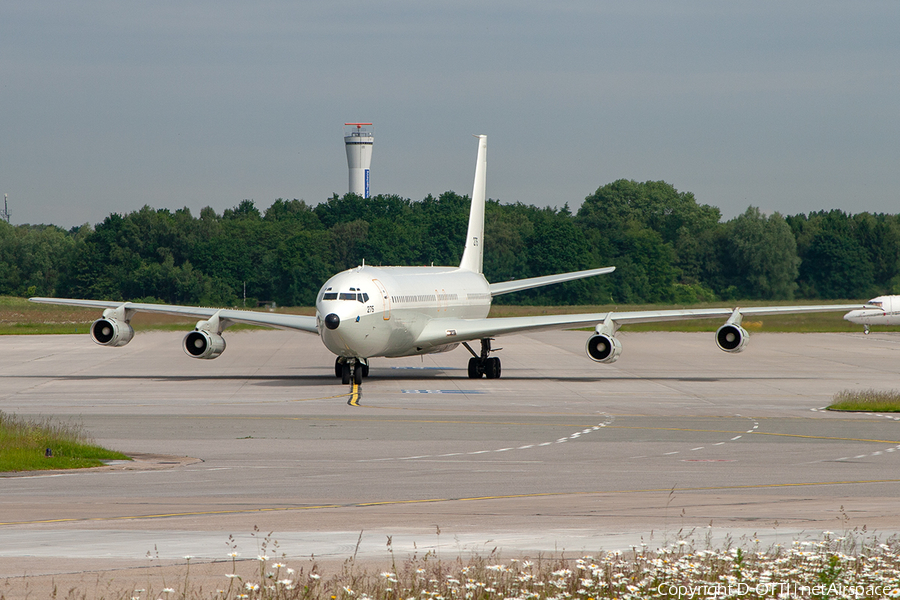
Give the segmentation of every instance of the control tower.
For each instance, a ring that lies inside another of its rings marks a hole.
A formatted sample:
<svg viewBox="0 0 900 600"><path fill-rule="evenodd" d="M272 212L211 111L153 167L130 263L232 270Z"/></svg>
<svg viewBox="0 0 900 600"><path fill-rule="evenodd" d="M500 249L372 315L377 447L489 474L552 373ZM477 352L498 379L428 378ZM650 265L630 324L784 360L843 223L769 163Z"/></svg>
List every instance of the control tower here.
<svg viewBox="0 0 900 600"><path fill-rule="evenodd" d="M371 127L373 123L345 123L345 127L351 127L345 133L344 138L346 149L349 171L349 193L357 194L365 198L370 198L370 168L374 137L373 132L363 127Z"/></svg>

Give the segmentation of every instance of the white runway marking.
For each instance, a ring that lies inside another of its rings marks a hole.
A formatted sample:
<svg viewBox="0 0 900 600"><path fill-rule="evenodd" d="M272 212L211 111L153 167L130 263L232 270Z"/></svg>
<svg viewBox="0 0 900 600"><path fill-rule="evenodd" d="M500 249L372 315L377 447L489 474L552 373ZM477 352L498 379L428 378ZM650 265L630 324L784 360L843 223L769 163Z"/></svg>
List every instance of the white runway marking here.
<svg viewBox="0 0 900 600"><path fill-rule="evenodd" d="M400 393L407 394L463 394L467 395L472 394L483 394L486 392L482 390L469 390L447 389L432 390L426 389L402 389Z"/></svg>
<svg viewBox="0 0 900 600"><path fill-rule="evenodd" d="M612 416L607 416L607 420L594 426L574 433L569 436L557 439L553 442L534 443L516 447L508 447L491 450L482 450L434 455L423 455L403 457L393 457L374 459L362 459L357 462L371 462L401 460L417 460L456 456L469 456L493 453L499 453L513 451L520 451L557 444L565 443L569 441L576 440L583 436L600 430L610 425L613 421Z"/></svg>
<svg viewBox="0 0 900 600"><path fill-rule="evenodd" d="M754 425L745 433L754 433L759 427L759 422L749 417L744 417L739 414L734 414L735 417L751 419ZM701 446L699 447L695 447L690 449L691 452L703 450L707 447ZM678 451L669 452L663 453L662 456L670 456L680 453ZM726 441L719 441L721 442L712 443L711 446L721 446L726 444ZM728 441L736 441L742 438L744 435L737 435ZM705 462L714 462L712 459ZM692 462L701 462L696 460L695 460ZM645 457L636 457L639 458L647 458Z"/></svg>
<svg viewBox="0 0 900 600"><path fill-rule="evenodd" d="M863 458L879 456L885 453L892 453L900 449L900 445L888 448L887 448L882 451L875 451L869 454L865 454L852 457L842 457L831 460L840 461L853 460ZM892 415L867 412L862 414L869 416L879 417L900 422L900 417ZM809 409L812 412L817 412L828 413L826 405L821 407Z"/></svg>

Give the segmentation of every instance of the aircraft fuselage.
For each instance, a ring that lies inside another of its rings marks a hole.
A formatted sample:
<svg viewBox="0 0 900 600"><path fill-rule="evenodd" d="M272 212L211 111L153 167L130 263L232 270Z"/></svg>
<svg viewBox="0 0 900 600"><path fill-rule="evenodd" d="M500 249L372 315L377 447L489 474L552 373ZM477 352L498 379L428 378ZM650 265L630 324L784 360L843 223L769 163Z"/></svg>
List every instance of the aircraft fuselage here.
<svg viewBox="0 0 900 600"><path fill-rule="evenodd" d="M430 320L443 318L480 319L487 317L491 302L490 286L482 274L455 267L382 267L362 266L339 273L328 280L319 291L316 302L317 327L324 345L337 356L349 358L396 357L439 352L454 349L459 343L417 345L418 337Z"/></svg>
<svg viewBox="0 0 900 600"><path fill-rule="evenodd" d="M855 323L864 325L867 333L870 326L875 325L900 325L900 296L894 295L892 296L882 296L874 298L867 302L865 308L850 311L844 317L845 320Z"/></svg>

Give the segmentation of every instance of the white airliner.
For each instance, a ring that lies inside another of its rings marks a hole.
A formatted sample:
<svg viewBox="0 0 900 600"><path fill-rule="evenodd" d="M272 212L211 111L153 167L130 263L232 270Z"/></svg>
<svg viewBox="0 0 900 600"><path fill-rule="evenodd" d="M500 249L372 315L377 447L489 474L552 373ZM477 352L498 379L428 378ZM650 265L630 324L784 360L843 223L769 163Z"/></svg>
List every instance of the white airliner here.
<svg viewBox="0 0 900 600"><path fill-rule="evenodd" d="M497 336L528 331L595 325L595 331L586 341L586 353L591 360L608 364L617 360L623 347L615 335L621 324L718 317L728 318L715 334L717 346L732 354L743 350L749 334L741 327L742 316L850 310L862 305L842 305L664 310L499 318L487 318L493 296L609 273L616 267L609 267L489 284L482 273L487 143L485 135L479 135L475 176L466 241L459 267L378 267L363 265L340 273L327 280L316 297L316 317L224 309L74 299L32 298L32 302L104 308L103 316L91 325L91 336L96 343L107 346L124 346L135 335L129 321L136 312L161 313L202 318L183 340L184 351L193 358L214 359L225 350L224 328L239 322L318 334L325 346L336 355L335 374L345 383L359 383L369 372L369 360L378 357L400 357L450 351L461 344L472 354L467 366L469 378L498 378L501 374L500 359L492 355L491 341ZM480 340L480 352L476 352L468 343Z"/></svg>
<svg viewBox="0 0 900 600"><path fill-rule="evenodd" d="M900 325L900 296L896 295L876 297L867 302L864 308L853 310L844 315L844 319L851 322L864 325L864 332L868 334L872 325Z"/></svg>

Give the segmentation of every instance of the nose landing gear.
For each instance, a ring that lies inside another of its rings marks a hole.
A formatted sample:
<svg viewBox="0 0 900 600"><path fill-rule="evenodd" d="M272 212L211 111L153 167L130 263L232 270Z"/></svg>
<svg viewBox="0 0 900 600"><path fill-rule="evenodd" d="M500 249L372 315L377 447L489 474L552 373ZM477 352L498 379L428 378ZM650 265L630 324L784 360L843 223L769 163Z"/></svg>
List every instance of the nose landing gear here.
<svg viewBox="0 0 900 600"><path fill-rule="evenodd" d="M476 354L467 342L463 342L463 346L473 355L468 364L468 378L477 379L485 376L490 379L500 378L501 372L501 364L499 358L489 356L492 350L491 345L492 338L483 338L481 341L481 351L480 355ZM502 350L499 347L497 351Z"/></svg>
<svg viewBox="0 0 900 600"><path fill-rule="evenodd" d="M364 377L368 377L369 371L369 367L368 363L365 359L353 358L345 358L337 357L335 363L335 376L341 378L342 384L347 385L351 383L361 384Z"/></svg>

